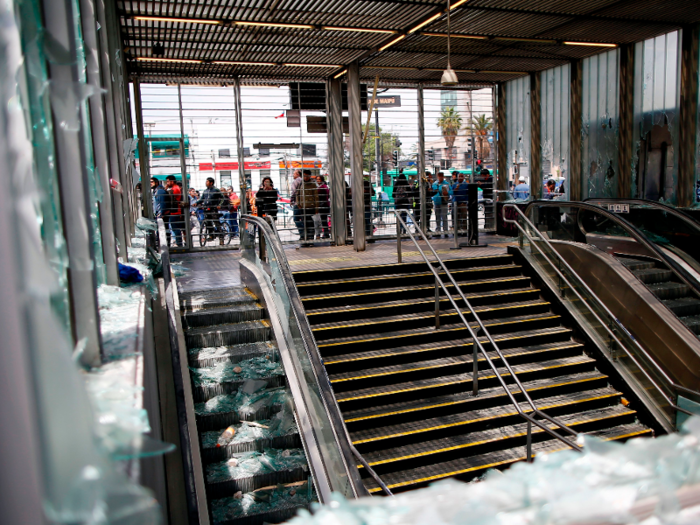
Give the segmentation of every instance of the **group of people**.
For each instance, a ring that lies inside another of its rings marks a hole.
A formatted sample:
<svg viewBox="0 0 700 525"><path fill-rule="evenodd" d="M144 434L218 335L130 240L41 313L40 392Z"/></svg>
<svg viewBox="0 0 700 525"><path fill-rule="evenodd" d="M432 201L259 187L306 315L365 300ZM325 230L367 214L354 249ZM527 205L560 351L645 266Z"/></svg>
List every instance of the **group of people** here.
<svg viewBox="0 0 700 525"><path fill-rule="evenodd" d="M564 195L565 193L565 185L563 180L558 188L555 179L550 179L546 181L542 198L546 200L551 200ZM525 176L519 176L519 182L513 189L513 198L521 200L524 200L528 198L530 194L530 187L527 183Z"/></svg>
<svg viewBox="0 0 700 525"><path fill-rule="evenodd" d="M450 206L455 206L458 219L458 226L460 230L465 230L467 226L468 183L464 173L455 171L451 175L451 180L448 180L443 172L438 172L434 181L431 173L426 171L421 183L407 180L404 174L400 173L395 182L393 193L395 207L399 212L401 218L407 224L408 212L411 211L415 221L416 232L420 227L421 217L420 184L423 183L426 199L426 208L425 213L427 225L431 224L433 209L435 212L436 224L435 233L437 237L448 238L448 219ZM425 231L432 232L428 226Z"/></svg>

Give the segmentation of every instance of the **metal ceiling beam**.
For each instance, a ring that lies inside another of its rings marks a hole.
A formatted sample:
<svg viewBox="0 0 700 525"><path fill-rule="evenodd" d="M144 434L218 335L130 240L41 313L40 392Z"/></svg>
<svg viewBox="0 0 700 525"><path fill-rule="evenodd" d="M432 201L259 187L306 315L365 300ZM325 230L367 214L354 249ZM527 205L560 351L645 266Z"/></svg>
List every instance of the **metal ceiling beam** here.
<svg viewBox="0 0 700 525"><path fill-rule="evenodd" d="M655 25L666 25L672 24L675 22L664 22L656 20L628 18L604 15L594 13L605 10L620 3L618 2L593 11L591 13L578 15L564 12L553 12L534 9L528 9L508 8L489 6L480 6L472 5L468 2L462 6L467 11L476 11L497 12L507 14L517 14L567 17L573 19L570 21L580 21L584 20L589 21L612 21L630 23L641 23ZM634 0L634 3L638 3L638 0ZM537 2L532 4L536 6Z"/></svg>

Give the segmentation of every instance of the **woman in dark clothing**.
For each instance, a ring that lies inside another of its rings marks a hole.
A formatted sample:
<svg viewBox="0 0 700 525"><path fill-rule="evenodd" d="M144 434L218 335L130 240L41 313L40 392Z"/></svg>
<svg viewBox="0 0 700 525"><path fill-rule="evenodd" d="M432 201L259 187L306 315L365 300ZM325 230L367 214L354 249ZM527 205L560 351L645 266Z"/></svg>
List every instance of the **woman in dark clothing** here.
<svg viewBox="0 0 700 525"><path fill-rule="evenodd" d="M326 239L330 238L330 231L328 219L330 211L330 197L329 188L325 181L324 175L318 175L317 178L318 186L319 208L319 212L321 220L322 238Z"/></svg>
<svg viewBox="0 0 700 525"><path fill-rule="evenodd" d="M277 215L277 202L279 198L278 190L273 187L273 183L270 177L263 178L261 186L255 196L255 204L258 212L258 216L262 217L269 216L275 222Z"/></svg>
<svg viewBox="0 0 700 525"><path fill-rule="evenodd" d="M413 192L404 174L402 172L394 182L393 193L394 204L396 210L401 210L400 213L401 219L406 223L408 214L407 210L410 209L412 202ZM402 234L405 230L402 225Z"/></svg>

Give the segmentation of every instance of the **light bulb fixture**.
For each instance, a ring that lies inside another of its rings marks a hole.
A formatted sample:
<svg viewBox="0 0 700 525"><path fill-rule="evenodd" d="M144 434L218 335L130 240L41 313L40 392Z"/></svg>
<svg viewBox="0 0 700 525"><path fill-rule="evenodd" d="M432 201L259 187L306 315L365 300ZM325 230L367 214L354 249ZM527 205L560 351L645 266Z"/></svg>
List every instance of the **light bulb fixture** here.
<svg viewBox="0 0 700 525"><path fill-rule="evenodd" d="M389 34L394 34L398 32L396 30L368 28L348 27L323 26L323 30L333 31L356 32L382 33Z"/></svg>
<svg viewBox="0 0 700 525"><path fill-rule="evenodd" d="M220 65L231 65L254 66L276 66L276 63L268 62L258 62L236 61L214 61L213 64Z"/></svg>
<svg viewBox="0 0 700 525"><path fill-rule="evenodd" d="M215 25L221 25L224 23L219 20L198 19L176 18L167 17L145 16L133 16L131 19L139 21L165 22L180 23L194 24Z"/></svg>
<svg viewBox="0 0 700 525"><path fill-rule="evenodd" d="M602 47L606 47L613 48L617 47L617 44L609 43L598 43L584 42L580 42L564 41L563 44L570 46L581 46Z"/></svg>
<svg viewBox="0 0 700 525"><path fill-rule="evenodd" d="M451 68L450 57L450 10L451 12L450 0L447 0L448 4L447 9L447 47L448 51L447 62L447 67L443 73L441 80L441 85L446 86L454 86L458 84L458 80L456 72Z"/></svg>
<svg viewBox="0 0 700 525"><path fill-rule="evenodd" d="M156 62L179 63L183 63L200 64L204 61L200 60L184 59L176 59L148 57L137 57L137 61L150 62Z"/></svg>
<svg viewBox="0 0 700 525"><path fill-rule="evenodd" d="M335 79L337 79L341 77L347 73L347 70L344 70L340 72L333 77Z"/></svg>
<svg viewBox="0 0 700 525"><path fill-rule="evenodd" d="M274 23L268 22L239 21L235 21L234 24L240 26L259 26L277 28L302 29L314 29L314 25L300 24Z"/></svg>
<svg viewBox="0 0 700 525"><path fill-rule="evenodd" d="M379 49L380 52L386 50L386 49L402 40L407 36L405 35L400 35L400 36L394 39L388 43L381 47Z"/></svg>
<svg viewBox="0 0 700 525"><path fill-rule="evenodd" d="M420 29L421 28L429 24L439 18L443 15L442 11L441 13L438 13L424 21L420 23L411 29L410 28L409 33L413 33Z"/></svg>

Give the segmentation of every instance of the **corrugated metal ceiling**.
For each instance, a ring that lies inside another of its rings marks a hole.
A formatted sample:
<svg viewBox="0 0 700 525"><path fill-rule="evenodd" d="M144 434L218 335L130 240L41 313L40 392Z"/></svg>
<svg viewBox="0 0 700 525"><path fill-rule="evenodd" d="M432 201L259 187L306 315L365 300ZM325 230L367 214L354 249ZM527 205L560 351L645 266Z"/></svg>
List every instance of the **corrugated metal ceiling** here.
<svg viewBox="0 0 700 525"><path fill-rule="evenodd" d="M352 61L360 60L362 78L372 78L376 75L388 82L422 82L436 85L446 64L447 38L422 33L447 33L446 0L115 0L120 17L122 39L130 73L145 82L178 81L225 83L237 75L251 82L268 80L324 79L337 74ZM700 0L469 0L452 10L451 30L457 36L480 36L486 39L452 38L452 67L470 71L457 73L463 84L480 85L512 79L514 72L538 71L598 53L602 48L562 45L563 41L627 44L677 29L684 25L700 21ZM137 61L138 58L154 58L153 44L162 44L165 53L159 58L202 61L197 63ZM219 21L217 25L177 21L136 20L138 16ZM326 30L325 26L393 30L396 34ZM418 24L439 13L443 13L415 33L407 33ZM311 25L307 29L274 27L273 23ZM383 51L378 49L402 34L408 34L403 40ZM272 65L212 64L216 61L259 63L276 63ZM311 67L310 64L326 64L342 67ZM536 39L544 42L518 41L508 39ZM247 21L266 25L235 25ZM284 66L291 63L307 65L303 67Z"/></svg>

